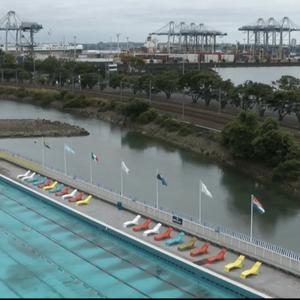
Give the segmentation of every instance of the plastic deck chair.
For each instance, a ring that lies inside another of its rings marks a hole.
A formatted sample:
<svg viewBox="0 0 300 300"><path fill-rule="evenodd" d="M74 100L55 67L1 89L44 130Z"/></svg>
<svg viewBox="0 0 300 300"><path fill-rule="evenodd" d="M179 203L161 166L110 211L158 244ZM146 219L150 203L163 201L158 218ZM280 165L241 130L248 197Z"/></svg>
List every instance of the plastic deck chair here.
<svg viewBox="0 0 300 300"><path fill-rule="evenodd" d="M128 226L133 225L139 225L139 219L142 217L139 215L137 215L132 221L128 221L123 223L123 227L127 228L126 227Z"/></svg>
<svg viewBox="0 0 300 300"><path fill-rule="evenodd" d="M148 236L148 235L156 233L157 235L159 232L159 230L162 225L163 224L159 223L152 229L151 229L144 231L143 236Z"/></svg>

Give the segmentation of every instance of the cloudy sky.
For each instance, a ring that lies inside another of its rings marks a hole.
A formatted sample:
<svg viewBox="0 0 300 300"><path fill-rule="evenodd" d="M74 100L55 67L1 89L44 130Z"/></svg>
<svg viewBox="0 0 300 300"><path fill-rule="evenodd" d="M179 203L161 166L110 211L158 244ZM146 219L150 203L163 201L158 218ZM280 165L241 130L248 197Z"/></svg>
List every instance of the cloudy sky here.
<svg viewBox="0 0 300 300"><path fill-rule="evenodd" d="M123 0L21 0L1 0L0 28L6 27L6 14L10 11L14 11L19 18L24 21L32 21L42 25L43 29L35 35L35 42L50 42L48 32L50 28L52 32L51 39L52 43L62 41L64 36L67 42L73 42L76 35L76 43L96 43L100 41L109 42L111 37L112 43L117 41L116 34L120 33L119 42L126 42L126 37L129 37L129 41L144 42L150 32L156 32L173 20L176 25L183 21L187 25L193 23L198 24L203 23L206 27L228 33L227 37L220 38L216 41L230 42L234 43L239 40L241 44L246 36L238 27L255 23L260 17L266 20L272 17L279 22L286 16L300 27L299 8L299 0L291 0L287 2L280 0L256 0L252 1L230 0ZM5 42L5 31L0 31L0 44ZM300 32L296 32L291 35L297 39L298 44L300 40ZM156 36L159 42L166 42L166 37ZM13 42L13 34L8 40Z"/></svg>

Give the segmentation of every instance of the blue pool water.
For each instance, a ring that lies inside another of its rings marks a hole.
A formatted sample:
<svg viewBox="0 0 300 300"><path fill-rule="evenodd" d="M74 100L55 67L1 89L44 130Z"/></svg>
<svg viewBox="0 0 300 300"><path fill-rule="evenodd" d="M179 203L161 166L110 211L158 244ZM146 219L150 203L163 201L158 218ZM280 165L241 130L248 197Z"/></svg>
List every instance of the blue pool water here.
<svg viewBox="0 0 300 300"><path fill-rule="evenodd" d="M41 202L36 198L0 181L0 295L4 298L27 298L31 297L56 298L179 298L232 298L232 295L195 279L176 268L163 263L113 238L94 230L59 211Z"/></svg>

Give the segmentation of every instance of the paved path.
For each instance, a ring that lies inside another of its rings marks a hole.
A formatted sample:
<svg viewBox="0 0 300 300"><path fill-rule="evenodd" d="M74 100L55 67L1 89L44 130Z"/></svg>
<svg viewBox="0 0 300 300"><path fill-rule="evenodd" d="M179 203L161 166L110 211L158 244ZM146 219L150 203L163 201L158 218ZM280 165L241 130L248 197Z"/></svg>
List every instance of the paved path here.
<svg viewBox="0 0 300 300"><path fill-rule="evenodd" d="M194 258L189 256L190 251L179 252L176 245L169 247L165 246L165 241L154 242L153 236L144 237L141 232L133 232L132 227L124 228L122 226L124 222L134 219L136 214L123 210L118 210L116 206L107 203L99 199L92 198L90 205L75 206L75 203L70 203L66 200L54 196L45 191L16 179L16 175L25 173L27 170L0 159L0 173L24 185L37 190L58 202L62 202L69 207L81 212L111 226L132 236L159 248L171 254L184 259L192 263L196 261L203 260L218 253L221 249L212 245L209 248L209 253L205 255L200 256ZM223 271L224 266L236 260L239 255L227 251L224 261L218 262L211 265L204 264L202 267L207 270L210 270L232 280L237 283L243 284L262 293L275 298L298 298L300 295L300 282L299 278L290 275L263 264L260 269L260 275L249 277L245 280L239 277L241 272L251 268L255 262L247 258L244 261L242 270L238 269L232 271L228 273ZM183 239L185 243L189 242L192 237L186 233ZM201 248L205 241L196 241L196 248ZM139 223L141 224L148 218L143 215ZM178 233L174 230L170 236L176 237ZM149 228L153 228L157 223L152 221ZM160 231L162 233L168 228L163 225ZM76 184L74 179L74 189Z"/></svg>

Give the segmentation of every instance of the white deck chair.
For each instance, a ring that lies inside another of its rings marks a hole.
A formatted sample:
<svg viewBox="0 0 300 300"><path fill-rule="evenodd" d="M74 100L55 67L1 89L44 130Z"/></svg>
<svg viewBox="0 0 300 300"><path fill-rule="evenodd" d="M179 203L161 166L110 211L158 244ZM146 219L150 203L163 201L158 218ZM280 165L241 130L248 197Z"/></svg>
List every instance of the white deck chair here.
<svg viewBox="0 0 300 300"><path fill-rule="evenodd" d="M28 170L25 174L21 174L17 176L17 180L18 179L22 177L26 176L32 171Z"/></svg>
<svg viewBox="0 0 300 300"><path fill-rule="evenodd" d="M140 224L138 222L141 217L142 216L138 215L131 221L128 221L124 223L123 222L123 227L126 227L132 225L136 225Z"/></svg>
<svg viewBox="0 0 300 300"><path fill-rule="evenodd" d="M152 229L151 229L144 231L143 236L147 236L147 235L155 233L158 234L159 232L159 230L162 225L163 224L159 223Z"/></svg>
<svg viewBox="0 0 300 300"><path fill-rule="evenodd" d="M76 194L77 190L78 189L74 189L70 194L65 195L61 197L62 199L71 198Z"/></svg>
<svg viewBox="0 0 300 300"><path fill-rule="evenodd" d="M29 177L29 175L22 178L22 181L27 180L25 179L33 178L36 173L34 171Z"/></svg>

